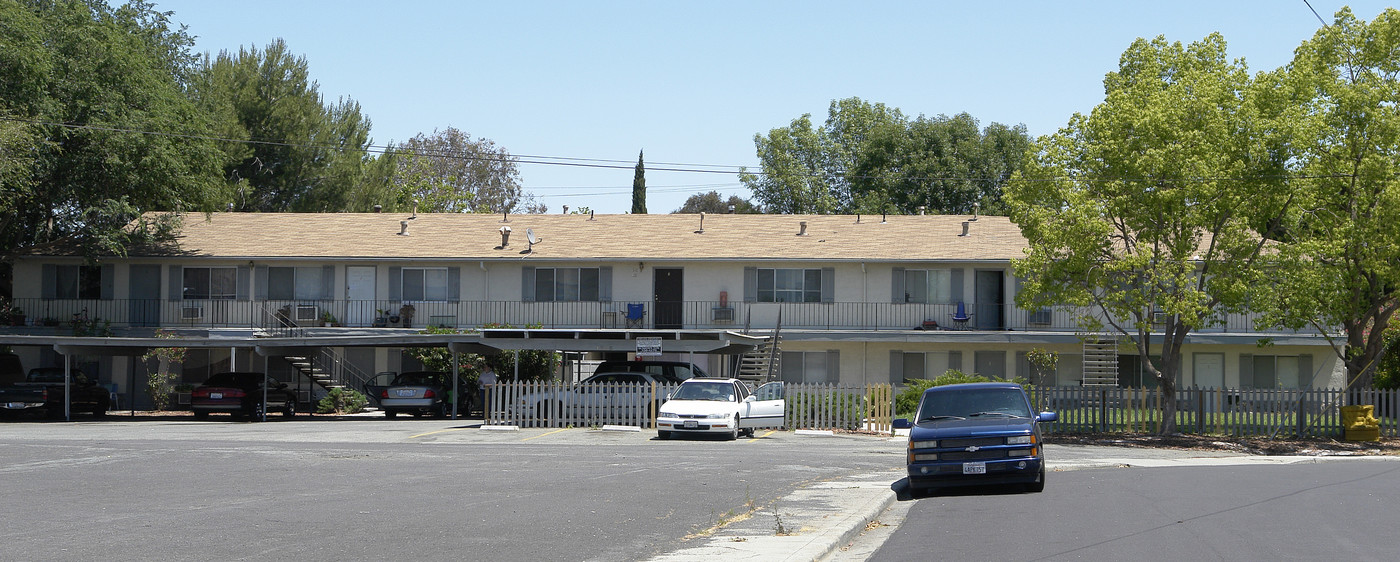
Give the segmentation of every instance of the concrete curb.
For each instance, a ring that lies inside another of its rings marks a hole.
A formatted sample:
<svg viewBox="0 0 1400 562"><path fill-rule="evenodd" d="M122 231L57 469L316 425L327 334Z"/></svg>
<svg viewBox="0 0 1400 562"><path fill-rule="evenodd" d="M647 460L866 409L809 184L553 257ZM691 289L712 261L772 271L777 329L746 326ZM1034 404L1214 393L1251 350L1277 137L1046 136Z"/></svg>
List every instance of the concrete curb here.
<svg viewBox="0 0 1400 562"><path fill-rule="evenodd" d="M765 561L812 561L826 559L860 535L871 521L877 520L898 499L891 487L891 476L900 476L892 472L860 475L836 481L818 483L798 489L767 506L756 510L741 522L732 523L717 530L704 543L657 557L651 560L674 562L722 559L727 561L742 560ZM786 534L777 534L779 523Z"/></svg>

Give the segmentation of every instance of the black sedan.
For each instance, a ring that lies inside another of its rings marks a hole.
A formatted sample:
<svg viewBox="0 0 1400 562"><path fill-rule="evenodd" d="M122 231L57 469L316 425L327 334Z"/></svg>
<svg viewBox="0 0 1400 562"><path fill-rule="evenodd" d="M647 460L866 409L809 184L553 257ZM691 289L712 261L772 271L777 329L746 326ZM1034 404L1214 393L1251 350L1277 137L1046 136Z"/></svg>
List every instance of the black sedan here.
<svg viewBox="0 0 1400 562"><path fill-rule="evenodd" d="M191 407L196 418L205 420L210 413L228 413L235 418L247 417L255 421L262 419L267 411L280 411L285 417L292 417L296 415L297 401L296 393L284 383L269 379L263 373L249 372L227 372L214 375L191 392ZM267 382L266 399L264 403L264 382Z"/></svg>

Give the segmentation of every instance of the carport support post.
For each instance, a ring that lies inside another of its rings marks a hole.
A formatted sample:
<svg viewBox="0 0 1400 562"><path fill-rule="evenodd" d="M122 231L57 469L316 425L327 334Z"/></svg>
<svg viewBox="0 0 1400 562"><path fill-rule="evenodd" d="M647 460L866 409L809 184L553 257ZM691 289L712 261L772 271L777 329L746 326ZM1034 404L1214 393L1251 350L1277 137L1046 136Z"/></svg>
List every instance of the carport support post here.
<svg viewBox="0 0 1400 562"><path fill-rule="evenodd" d="M262 398L261 419L260 421L265 422L267 414L267 395L269 375L268 374L269 358L264 355L264 366L263 371L264 375L264 379L262 387L263 394Z"/></svg>
<svg viewBox="0 0 1400 562"><path fill-rule="evenodd" d="M452 420L458 419L458 405L460 398L458 381L459 373L459 358L457 352L453 351L449 348L452 360L452 386L453 390L452 395Z"/></svg>
<svg viewBox="0 0 1400 562"><path fill-rule="evenodd" d="M71 354L64 353L65 365L64 383L65 397L65 401L64 405L65 411L65 421L71 421L71 396L72 396L70 384L71 376Z"/></svg>

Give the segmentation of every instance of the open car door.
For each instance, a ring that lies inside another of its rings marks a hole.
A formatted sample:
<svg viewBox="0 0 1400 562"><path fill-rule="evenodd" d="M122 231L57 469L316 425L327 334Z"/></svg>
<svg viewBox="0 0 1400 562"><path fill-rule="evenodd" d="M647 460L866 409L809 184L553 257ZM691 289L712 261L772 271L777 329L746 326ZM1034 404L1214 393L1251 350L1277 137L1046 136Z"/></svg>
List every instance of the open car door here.
<svg viewBox="0 0 1400 562"><path fill-rule="evenodd" d="M365 382L362 386L363 391L367 397L378 407L381 395L381 392L388 388L398 372L380 372Z"/></svg>
<svg viewBox="0 0 1400 562"><path fill-rule="evenodd" d="M785 406L784 383L780 381L766 383L761 386L750 396L745 399L741 407L741 420L740 424L742 428L780 428L784 426Z"/></svg>

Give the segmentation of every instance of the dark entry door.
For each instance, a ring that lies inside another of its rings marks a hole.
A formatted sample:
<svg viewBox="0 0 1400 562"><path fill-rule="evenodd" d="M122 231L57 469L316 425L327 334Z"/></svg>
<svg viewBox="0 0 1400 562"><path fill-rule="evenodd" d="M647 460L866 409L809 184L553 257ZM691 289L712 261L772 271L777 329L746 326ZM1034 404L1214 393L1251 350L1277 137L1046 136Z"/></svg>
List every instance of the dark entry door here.
<svg viewBox="0 0 1400 562"><path fill-rule="evenodd" d="M654 273L654 320L656 328L683 328L684 311L683 302L683 269L655 268Z"/></svg>
<svg viewBox="0 0 1400 562"><path fill-rule="evenodd" d="M160 311L161 265L139 264L130 266L129 273L129 321L131 326L160 326Z"/></svg>
<svg viewBox="0 0 1400 562"><path fill-rule="evenodd" d="M973 320L977 328L983 330L1000 330L1005 328L1003 313L1005 308L1004 291L1004 272L999 270L976 270L976 313Z"/></svg>

